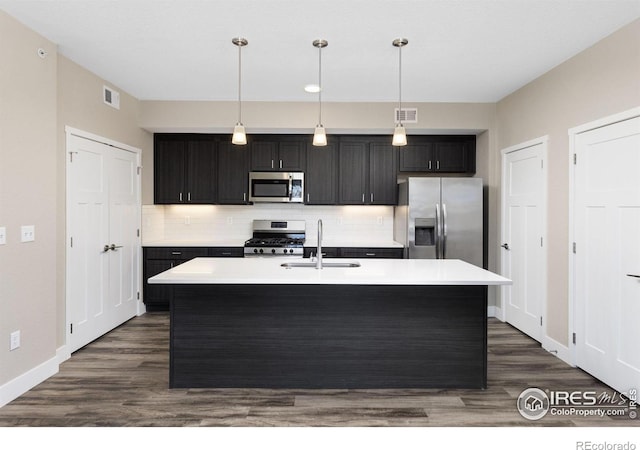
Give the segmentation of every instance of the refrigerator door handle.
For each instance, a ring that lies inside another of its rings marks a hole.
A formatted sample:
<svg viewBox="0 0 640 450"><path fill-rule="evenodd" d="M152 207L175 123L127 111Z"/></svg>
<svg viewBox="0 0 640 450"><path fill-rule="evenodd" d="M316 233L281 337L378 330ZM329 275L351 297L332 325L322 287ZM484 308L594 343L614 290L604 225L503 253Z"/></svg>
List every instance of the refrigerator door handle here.
<svg viewBox="0 0 640 450"><path fill-rule="evenodd" d="M447 232L447 219L446 204L443 203L442 206L442 240L442 259L446 259L446 254Z"/></svg>
<svg viewBox="0 0 640 450"><path fill-rule="evenodd" d="M440 204L436 202L435 206L436 210L436 223L435 238L436 256L435 254L436 259L441 259L440 243L441 239L441 225L440 208Z"/></svg>

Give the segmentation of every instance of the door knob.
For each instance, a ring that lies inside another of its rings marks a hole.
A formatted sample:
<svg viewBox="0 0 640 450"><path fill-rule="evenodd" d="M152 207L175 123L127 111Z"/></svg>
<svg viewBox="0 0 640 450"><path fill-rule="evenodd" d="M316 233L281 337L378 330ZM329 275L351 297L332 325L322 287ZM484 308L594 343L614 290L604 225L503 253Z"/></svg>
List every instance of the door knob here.
<svg viewBox="0 0 640 450"><path fill-rule="evenodd" d="M111 244L111 246L109 246L109 250L116 251L116 249L121 248L123 247L121 246L116 246L115 244Z"/></svg>
<svg viewBox="0 0 640 450"><path fill-rule="evenodd" d="M505 243L500 246L506 250L510 250L509 244L507 243Z"/></svg>
<svg viewBox="0 0 640 450"><path fill-rule="evenodd" d="M627 274L627 276L636 278L640 278L640 275L636 274Z"/></svg>
<svg viewBox="0 0 640 450"><path fill-rule="evenodd" d="M105 244L103 248L103 252L106 252L110 250L110 248L108 244Z"/></svg>

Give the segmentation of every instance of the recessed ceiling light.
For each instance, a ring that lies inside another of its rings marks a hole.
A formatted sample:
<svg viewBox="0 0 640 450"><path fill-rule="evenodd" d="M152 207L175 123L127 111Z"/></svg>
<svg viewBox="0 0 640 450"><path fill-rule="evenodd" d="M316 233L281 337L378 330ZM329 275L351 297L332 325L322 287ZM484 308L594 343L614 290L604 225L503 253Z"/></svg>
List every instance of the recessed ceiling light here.
<svg viewBox="0 0 640 450"><path fill-rule="evenodd" d="M304 90L309 93L319 93L321 89L319 85L315 84L309 84L304 87Z"/></svg>

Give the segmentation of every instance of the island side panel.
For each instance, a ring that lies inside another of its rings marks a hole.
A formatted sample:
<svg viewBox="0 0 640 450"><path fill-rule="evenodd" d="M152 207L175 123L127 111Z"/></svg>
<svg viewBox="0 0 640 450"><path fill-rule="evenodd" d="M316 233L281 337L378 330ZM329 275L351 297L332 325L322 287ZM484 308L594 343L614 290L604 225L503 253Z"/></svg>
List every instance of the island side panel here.
<svg viewBox="0 0 640 450"><path fill-rule="evenodd" d="M174 285L171 307L171 363L170 384L172 388L204 387L219 388L486 388L487 318L486 286L372 286L350 285Z"/></svg>

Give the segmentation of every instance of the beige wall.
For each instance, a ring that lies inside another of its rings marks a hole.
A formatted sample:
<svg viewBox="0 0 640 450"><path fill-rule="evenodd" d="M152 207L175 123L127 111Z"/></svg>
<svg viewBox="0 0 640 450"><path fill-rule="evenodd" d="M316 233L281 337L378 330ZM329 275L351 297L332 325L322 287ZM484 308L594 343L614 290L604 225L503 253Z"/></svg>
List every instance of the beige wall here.
<svg viewBox="0 0 640 450"><path fill-rule="evenodd" d="M23 26L0 10L0 158L0 226L7 227L7 245L0 245L0 386L56 356L57 313L56 308L56 236L59 231L56 221L57 202L56 193L57 175L54 169L56 162L56 48L52 43ZM35 242L21 243L19 234L21 225L35 225ZM17 330L21 331L21 348L9 352L9 334ZM42 60L37 53L38 47L48 51L48 56Z"/></svg>
<svg viewBox="0 0 640 450"><path fill-rule="evenodd" d="M640 20L636 20L600 42L550 71L497 103L498 139L498 150L545 135L549 135L548 150L549 154L548 169L548 295L547 314L548 336L566 345L568 341L568 266L569 150L568 129L581 124L636 107L640 105Z"/></svg>
<svg viewBox="0 0 640 450"><path fill-rule="evenodd" d="M117 87L102 79L63 56L58 54L57 89L57 141L58 151L56 161L58 183L57 188L57 221L60 231L57 236L57 280L58 284L57 307L57 342L60 347L65 341L65 252L66 206L65 171L67 158L65 138L65 125L78 129L138 148L142 149L142 159L143 171L152 177L152 173L145 168L145 164L152 156L152 135L138 127L140 102ZM103 103L102 92L104 84L120 93L120 110L115 109ZM144 192L143 186L143 195L152 197L152 193Z"/></svg>

